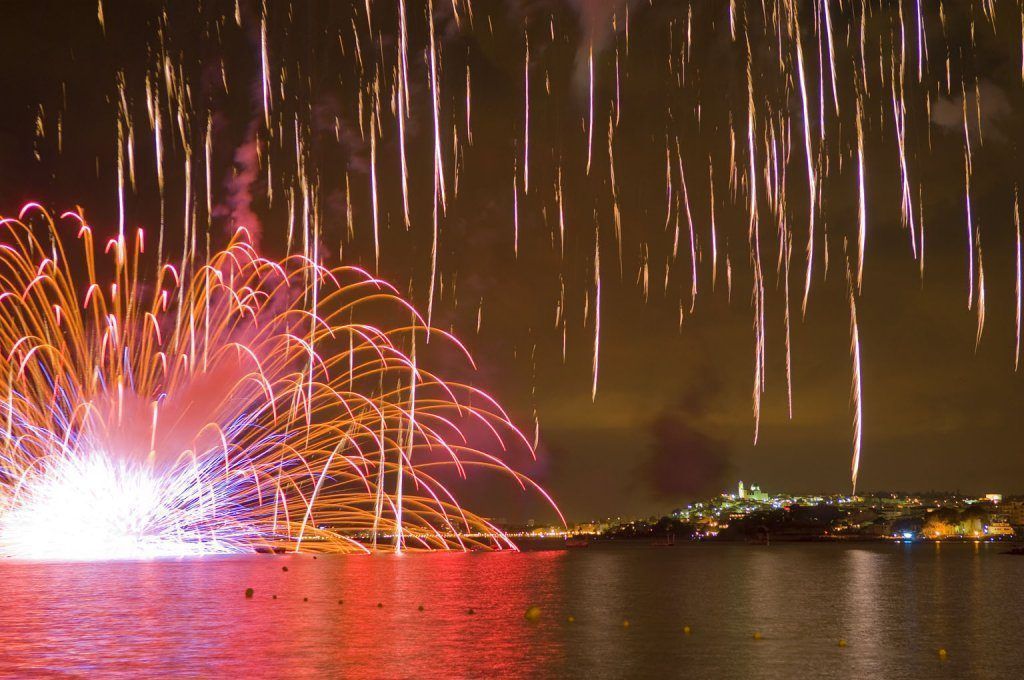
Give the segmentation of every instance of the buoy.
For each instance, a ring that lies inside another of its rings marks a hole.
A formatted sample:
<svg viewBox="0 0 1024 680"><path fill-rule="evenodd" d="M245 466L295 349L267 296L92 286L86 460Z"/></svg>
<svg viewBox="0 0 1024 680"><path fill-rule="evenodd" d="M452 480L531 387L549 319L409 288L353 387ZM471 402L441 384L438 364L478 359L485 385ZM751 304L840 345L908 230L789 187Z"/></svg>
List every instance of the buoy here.
<svg viewBox="0 0 1024 680"><path fill-rule="evenodd" d="M288 567L286 566L282 566L282 570L283 572L287 572L288 571Z"/></svg>
<svg viewBox="0 0 1024 680"><path fill-rule="evenodd" d="M540 618L541 614L541 608L535 605L527 608L524 614L525 618L530 621L536 621Z"/></svg>
<svg viewBox="0 0 1024 680"><path fill-rule="evenodd" d="M424 611L424 607L421 603L418 607L418 611Z"/></svg>
<svg viewBox="0 0 1024 680"><path fill-rule="evenodd" d="M571 623L575 622L575 618L573 615L569 615L567 618L567 620L570 624Z"/></svg>
<svg viewBox="0 0 1024 680"><path fill-rule="evenodd" d="M275 593L273 596L272 594L272 599L277 599L277 595Z"/></svg>
<svg viewBox="0 0 1024 680"><path fill-rule="evenodd" d="M753 639L758 640L762 639L762 635L760 631L755 631L753 635Z"/></svg>
<svg viewBox="0 0 1024 680"><path fill-rule="evenodd" d="M692 631L690 626L686 624L683 628L683 633L686 635L690 635Z"/></svg>
<svg viewBox="0 0 1024 680"><path fill-rule="evenodd" d="M254 594L254 589L250 587L245 590L245 597L250 599L253 598Z"/></svg>
<svg viewBox="0 0 1024 680"><path fill-rule="evenodd" d="M380 601L379 603L378 601L377 608L382 608L383 606L383 605Z"/></svg>
<svg viewBox="0 0 1024 680"><path fill-rule="evenodd" d="M475 612L473 608L469 608L467 611L467 614L471 615L475 614Z"/></svg>
<svg viewBox="0 0 1024 680"><path fill-rule="evenodd" d="M343 600L341 599L339 599L338 602L339 605L343 604Z"/></svg>
<svg viewBox="0 0 1024 680"><path fill-rule="evenodd" d="M940 659L945 660L947 657L947 651L945 648L942 648L938 649L938 655Z"/></svg>
<svg viewBox="0 0 1024 680"><path fill-rule="evenodd" d="M308 602L308 597L304 597L303 600L304 602Z"/></svg>
<svg viewBox="0 0 1024 680"><path fill-rule="evenodd" d="M842 648L844 648L848 645L845 639L839 639L838 642L838 646Z"/></svg>
<svg viewBox="0 0 1024 680"><path fill-rule="evenodd" d="M624 619L622 623L622 625L624 628L628 628L630 626L630 622L628 619Z"/></svg>

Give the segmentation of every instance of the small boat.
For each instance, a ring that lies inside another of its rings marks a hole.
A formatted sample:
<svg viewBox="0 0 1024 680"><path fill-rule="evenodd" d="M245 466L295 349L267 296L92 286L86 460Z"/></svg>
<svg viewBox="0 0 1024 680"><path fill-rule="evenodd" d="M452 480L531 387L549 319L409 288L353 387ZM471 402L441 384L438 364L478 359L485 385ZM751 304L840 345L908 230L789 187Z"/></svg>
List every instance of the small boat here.
<svg viewBox="0 0 1024 680"><path fill-rule="evenodd" d="M754 534L747 537L747 543L757 545L770 546L770 533L767 527L761 525Z"/></svg>
<svg viewBox="0 0 1024 680"><path fill-rule="evenodd" d="M286 550L284 547L263 545L258 545L253 548L255 553L260 554L275 554L280 555L285 554Z"/></svg>
<svg viewBox="0 0 1024 680"><path fill-rule="evenodd" d="M589 544L589 539L584 536L570 536L565 538L565 546L568 548L586 548Z"/></svg>

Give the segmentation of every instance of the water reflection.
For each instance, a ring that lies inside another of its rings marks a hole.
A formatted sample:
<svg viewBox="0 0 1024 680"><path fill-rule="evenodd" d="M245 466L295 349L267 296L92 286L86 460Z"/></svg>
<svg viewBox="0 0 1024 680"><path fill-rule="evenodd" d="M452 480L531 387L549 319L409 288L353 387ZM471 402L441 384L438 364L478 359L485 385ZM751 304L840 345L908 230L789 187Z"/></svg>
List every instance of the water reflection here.
<svg viewBox="0 0 1024 680"><path fill-rule="evenodd" d="M0 562L0 674L156 675L207 676L230 673L253 677L511 677L735 677L1020 676L1024 670L1016 615L1024 599L1015 589L1024 561L998 554L997 545L691 545L667 548L633 545L594 546L581 551L362 557L269 557L71 565ZM536 624L524 620L525 609L536 603L544 612ZM950 650L945 663L936 658L939 646ZM245 587L256 589L252 601L243 597Z"/></svg>

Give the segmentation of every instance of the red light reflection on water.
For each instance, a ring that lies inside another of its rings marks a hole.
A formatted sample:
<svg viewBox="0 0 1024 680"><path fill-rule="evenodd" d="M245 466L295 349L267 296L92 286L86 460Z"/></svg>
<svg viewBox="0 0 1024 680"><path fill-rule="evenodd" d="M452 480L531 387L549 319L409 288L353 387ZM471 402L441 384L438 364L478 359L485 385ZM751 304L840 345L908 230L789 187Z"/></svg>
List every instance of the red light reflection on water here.
<svg viewBox="0 0 1024 680"><path fill-rule="evenodd" d="M341 675L349 677L502 676L551 672L550 662L564 656L561 626L555 625L550 610L556 609L565 553L555 551L525 555L498 553L330 557L288 556L176 561L56 564L3 563L0 567L0 673L162 674L208 675L229 672L247 677ZM531 605L551 606L537 624L524 620L524 611ZM256 590L251 601L243 597L247 586Z"/></svg>

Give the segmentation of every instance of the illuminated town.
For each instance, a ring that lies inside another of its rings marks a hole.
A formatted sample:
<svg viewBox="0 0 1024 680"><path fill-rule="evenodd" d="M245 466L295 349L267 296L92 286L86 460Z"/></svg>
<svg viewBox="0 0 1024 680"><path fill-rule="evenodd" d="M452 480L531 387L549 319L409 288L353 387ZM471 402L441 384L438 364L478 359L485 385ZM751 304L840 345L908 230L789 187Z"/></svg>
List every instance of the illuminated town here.
<svg viewBox="0 0 1024 680"><path fill-rule="evenodd" d="M673 510L664 516L632 519L617 517L576 524L568 528L531 525L511 528L510 535L537 538L582 536L601 539L658 538L670 535L677 540L724 540L753 542L834 540L853 541L880 540L912 541L929 540L1009 540L1024 532L1024 498L1005 498L999 493L989 493L979 496L937 492L916 493L878 492L854 496L842 495L802 495L764 491L756 484L747 485L740 481L735 490Z"/></svg>

